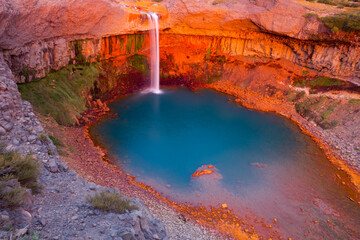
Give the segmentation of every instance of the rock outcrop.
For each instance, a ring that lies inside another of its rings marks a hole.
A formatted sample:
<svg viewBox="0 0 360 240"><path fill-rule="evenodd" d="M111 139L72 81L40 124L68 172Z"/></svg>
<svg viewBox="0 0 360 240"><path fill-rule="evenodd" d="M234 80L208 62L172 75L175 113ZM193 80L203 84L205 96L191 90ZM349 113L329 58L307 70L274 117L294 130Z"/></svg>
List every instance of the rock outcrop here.
<svg viewBox="0 0 360 240"><path fill-rule="evenodd" d="M158 219L154 217L140 200L133 198L131 200L132 204L138 206L139 210L135 211L128 211L124 214L106 214L93 209L86 200L87 195L92 192L105 190L120 191L116 189L108 189L88 182L78 177L74 171L68 171L68 165L61 162L55 146L46 133L35 115L29 102L21 100L13 75L0 54L0 143L4 143L7 151L13 150L25 154L31 153L45 168L40 175L39 183L43 186L43 190L34 198L29 190L26 194L23 206L13 209L1 210L0 215L0 226L16 227L15 236L20 237L30 231L40 231L41 239L51 238L60 239L72 239L81 235L86 235L94 239L116 239L167 239L164 226ZM0 229L0 239L8 239L13 232ZM19 183L10 181L6 187L15 188ZM84 234L85 227L92 230Z"/></svg>
<svg viewBox="0 0 360 240"><path fill-rule="evenodd" d="M304 18L307 9L295 2L283 0L273 1L248 0L234 1L218 0L200 2L185 0L167 0L160 3L168 9L159 8L159 3L138 3L103 0L92 0L84 2L72 1L7 1L3 0L3 8L0 14L1 21L0 34L0 46L3 50L6 61L14 73L17 82L30 81L34 78L41 78L52 69L58 69L72 63L78 50L74 45L74 40L83 40L80 45L85 56L95 60L114 56L113 49L109 49L108 36L121 36L149 30L149 25L145 16L139 13L145 9L158 8L161 15L161 49L175 39L177 44L190 45L204 45L205 41L208 48L217 45L223 55L240 56L263 57L274 59L281 58L304 67L316 70L319 75L334 76L360 84L360 65L359 46L351 43L330 41L310 40L318 34L328 31L316 18ZM127 42L121 46L125 49ZM103 53L111 51L107 56ZM174 36L179 35L179 40Z"/></svg>
<svg viewBox="0 0 360 240"><path fill-rule="evenodd" d="M50 171L55 172L59 171L59 169L67 168L66 164L61 163L55 146L54 145L47 136L39 121L36 118L30 103L22 100L15 83L13 75L1 55L0 57L0 138L0 142L6 144L6 150L15 150L25 154L29 153L33 153L37 158L41 160Z"/></svg>

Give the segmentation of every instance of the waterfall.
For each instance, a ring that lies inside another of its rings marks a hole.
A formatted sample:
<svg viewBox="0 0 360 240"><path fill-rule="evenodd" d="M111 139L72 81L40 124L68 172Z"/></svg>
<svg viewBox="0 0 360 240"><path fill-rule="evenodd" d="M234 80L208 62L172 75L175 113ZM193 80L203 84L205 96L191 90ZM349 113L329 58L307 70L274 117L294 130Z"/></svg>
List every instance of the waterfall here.
<svg viewBox="0 0 360 240"><path fill-rule="evenodd" d="M150 92L157 93L155 94L161 93L160 88L160 79L159 74L160 70L159 57L159 23L157 14L153 12L146 13L147 16L150 24L150 59L151 79Z"/></svg>

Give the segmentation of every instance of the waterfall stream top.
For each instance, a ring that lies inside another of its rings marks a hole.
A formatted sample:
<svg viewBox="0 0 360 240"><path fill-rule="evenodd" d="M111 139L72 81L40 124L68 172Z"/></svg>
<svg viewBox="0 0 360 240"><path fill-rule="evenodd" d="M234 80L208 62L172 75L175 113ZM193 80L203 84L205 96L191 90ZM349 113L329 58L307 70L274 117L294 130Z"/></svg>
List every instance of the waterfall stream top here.
<svg viewBox="0 0 360 240"><path fill-rule="evenodd" d="M157 94L161 93L160 88L160 69L159 48L159 19L156 13L152 12L146 13L147 16L151 27L150 32L150 66L151 74L150 78L151 82L150 87L150 92Z"/></svg>

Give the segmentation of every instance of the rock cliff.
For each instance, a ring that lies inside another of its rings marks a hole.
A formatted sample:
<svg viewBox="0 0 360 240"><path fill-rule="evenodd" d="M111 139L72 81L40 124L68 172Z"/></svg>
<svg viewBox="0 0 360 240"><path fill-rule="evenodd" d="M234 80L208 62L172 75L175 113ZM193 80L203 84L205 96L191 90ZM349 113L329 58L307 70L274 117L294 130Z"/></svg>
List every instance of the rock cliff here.
<svg viewBox="0 0 360 240"><path fill-rule="evenodd" d="M325 75L334 76L360 84L360 63L359 48L358 44L335 41L328 41L312 40L313 36L327 31L318 20L305 18L306 8L293 1L280 0L276 1L245 0L237 1L206 1L202 2L183 0L167 0L162 2L163 7L147 2L146 4L105 0L75 1L8 1L2 0L0 36L0 45L3 50L6 61L15 74L18 82L29 81L33 78L41 78L52 69L58 69L67 65L74 57L76 51L72 42L81 39L87 39L82 47L85 51L83 55L91 56L93 60L98 56L103 58L104 51L112 51L104 48L107 36L116 36L149 30L149 25L145 16L139 12L148 9L154 9L161 13L161 47L174 39L173 35L180 35L184 45L188 45L195 41L199 41L199 45L205 41L209 48L216 46L224 54L234 56L241 56L264 57L274 59L282 58L304 67L316 70L319 75Z"/></svg>

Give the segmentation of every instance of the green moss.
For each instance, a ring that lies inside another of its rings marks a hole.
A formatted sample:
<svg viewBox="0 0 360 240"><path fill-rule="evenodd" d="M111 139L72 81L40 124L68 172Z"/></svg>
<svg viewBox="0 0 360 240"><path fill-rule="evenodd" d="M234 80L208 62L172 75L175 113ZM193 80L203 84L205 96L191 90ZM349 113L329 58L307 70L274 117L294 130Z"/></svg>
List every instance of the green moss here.
<svg viewBox="0 0 360 240"><path fill-rule="evenodd" d="M339 79L335 78L323 77L319 77L310 81L310 85L313 87L319 86L326 87L335 86L339 86L343 85L343 82Z"/></svg>
<svg viewBox="0 0 360 240"><path fill-rule="evenodd" d="M87 197L87 201L93 205L93 207L101 210L107 212L113 212L122 213L126 211L124 210L134 210L139 209L135 206L131 205L129 200L128 199L124 199L121 195L114 192L107 191L103 191L99 193L97 193L96 192L94 196L89 196Z"/></svg>
<svg viewBox="0 0 360 240"><path fill-rule="evenodd" d="M307 84L307 80L305 79L298 79L294 81L293 85L299 87L305 87Z"/></svg>
<svg viewBox="0 0 360 240"><path fill-rule="evenodd" d="M209 61L211 56L211 52L212 50L211 46L207 49L205 57L206 62L207 61Z"/></svg>
<svg viewBox="0 0 360 240"><path fill-rule="evenodd" d="M134 36L134 53L136 53L140 50L142 49L145 38L145 35L143 34L137 34L135 35Z"/></svg>
<svg viewBox="0 0 360 240"><path fill-rule="evenodd" d="M132 37L129 36L126 43L126 53L129 54L132 52Z"/></svg>
<svg viewBox="0 0 360 240"><path fill-rule="evenodd" d="M316 77L318 78L310 79L302 79L300 78L295 80L293 84L294 86L301 87L309 87L313 88L320 87L328 87L337 86L341 86L345 83L341 80L336 78L322 77Z"/></svg>
<svg viewBox="0 0 360 240"><path fill-rule="evenodd" d="M138 54L135 54L131 56L127 58L127 59L130 69L136 70L146 75L150 73L150 70L148 61L146 56Z"/></svg>
<svg viewBox="0 0 360 240"><path fill-rule="evenodd" d="M35 110L43 114L52 116L59 124L66 125L73 125L82 112L86 110L86 95L97 80L99 71L98 64L93 63L86 66L84 65L70 65L58 71L50 73L44 78L28 83L18 85L22 98L31 102Z"/></svg>

